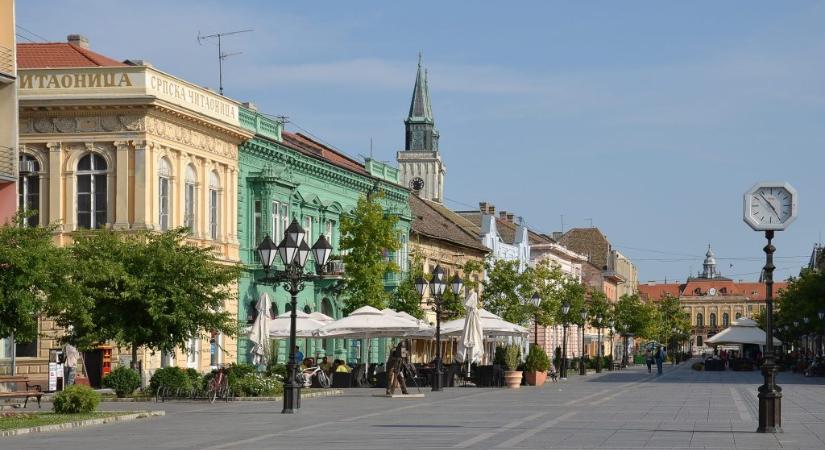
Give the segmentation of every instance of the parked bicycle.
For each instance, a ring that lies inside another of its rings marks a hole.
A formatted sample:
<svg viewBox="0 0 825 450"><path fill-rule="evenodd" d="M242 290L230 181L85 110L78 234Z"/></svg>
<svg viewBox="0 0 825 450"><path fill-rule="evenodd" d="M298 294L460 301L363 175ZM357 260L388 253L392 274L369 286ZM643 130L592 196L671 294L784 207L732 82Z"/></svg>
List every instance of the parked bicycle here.
<svg viewBox="0 0 825 450"><path fill-rule="evenodd" d="M304 387L309 388L312 384L312 378L315 377L321 387L326 388L331 387L331 379L319 366L315 366L304 369L296 374L296 382Z"/></svg>
<svg viewBox="0 0 825 450"><path fill-rule="evenodd" d="M230 392L227 373L224 367L220 367L209 381L207 387L207 397L211 403L214 403L217 398L221 398L228 402L230 396Z"/></svg>

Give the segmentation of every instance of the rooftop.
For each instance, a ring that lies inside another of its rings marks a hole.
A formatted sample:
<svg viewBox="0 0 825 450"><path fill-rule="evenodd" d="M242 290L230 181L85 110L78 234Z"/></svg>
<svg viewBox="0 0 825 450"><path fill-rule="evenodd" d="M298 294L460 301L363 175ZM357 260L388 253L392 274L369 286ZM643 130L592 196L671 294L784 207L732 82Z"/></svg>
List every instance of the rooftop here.
<svg viewBox="0 0 825 450"><path fill-rule="evenodd" d="M17 43L17 59L18 69L67 68L92 67L120 67L130 65L93 51L88 48L88 40L78 35L69 35L67 42L39 43Z"/></svg>

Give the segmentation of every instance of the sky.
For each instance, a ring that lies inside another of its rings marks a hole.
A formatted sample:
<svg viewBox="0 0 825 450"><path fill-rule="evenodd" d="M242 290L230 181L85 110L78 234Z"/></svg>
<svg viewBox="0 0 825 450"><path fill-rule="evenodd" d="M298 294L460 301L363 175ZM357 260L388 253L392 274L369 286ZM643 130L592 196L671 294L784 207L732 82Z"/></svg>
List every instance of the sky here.
<svg viewBox="0 0 825 450"><path fill-rule="evenodd" d="M377 159L393 162L404 145L403 120L408 110L419 52L423 52L443 161L447 168L445 198L452 209L475 209L482 200L520 216L535 230L548 233L566 228L596 226L639 267L641 281L683 280L700 269L708 244L712 245L724 276L755 281L764 262L764 236L748 228L742 219L742 194L759 180L789 181L799 192L799 218L775 239L777 279L797 274L825 226L825 3L814 1L674 1L398 2L154 1L17 1L18 41L64 41L68 33L87 35L94 50L117 59L145 59L167 73L218 90L217 49L214 41L198 41L196 36L246 29L254 31L224 38L223 51L243 53L225 59L224 86L226 96L254 103L262 113L289 116L288 130L306 132L358 159L371 153Z"/></svg>

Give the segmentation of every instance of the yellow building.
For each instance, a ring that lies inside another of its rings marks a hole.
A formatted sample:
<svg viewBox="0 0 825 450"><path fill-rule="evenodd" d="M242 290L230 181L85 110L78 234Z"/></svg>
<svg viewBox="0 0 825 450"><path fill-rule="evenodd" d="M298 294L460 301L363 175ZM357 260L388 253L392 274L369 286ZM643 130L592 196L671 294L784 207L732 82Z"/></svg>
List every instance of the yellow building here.
<svg viewBox="0 0 825 450"><path fill-rule="evenodd" d="M0 0L0 224L4 223L15 215L16 210L17 148L18 144L17 131L17 116L16 63L15 56L16 52L14 0Z"/></svg>
<svg viewBox="0 0 825 450"><path fill-rule="evenodd" d="M192 228L191 240L199 245L210 246L226 262L239 262L237 230L238 145L252 135L239 125L239 103L162 72L141 61L120 62L89 50L88 40L78 35L70 35L67 43L18 44L20 116L20 209L39 211L29 220L32 225L58 224L57 243L67 245L79 230L108 227L119 230L162 230L183 226ZM237 360L235 340L218 335L191 341L190 352L173 355L140 355L148 372L163 364L172 364L204 371L219 364ZM29 344L28 354L18 354L19 373L45 374L49 348L56 348L56 331L46 319L42 322L40 344ZM114 362L127 363L130 356L114 349ZM238 308L234 302L225 308L236 313ZM97 368L88 368L93 383ZM86 362L100 358L92 354Z"/></svg>

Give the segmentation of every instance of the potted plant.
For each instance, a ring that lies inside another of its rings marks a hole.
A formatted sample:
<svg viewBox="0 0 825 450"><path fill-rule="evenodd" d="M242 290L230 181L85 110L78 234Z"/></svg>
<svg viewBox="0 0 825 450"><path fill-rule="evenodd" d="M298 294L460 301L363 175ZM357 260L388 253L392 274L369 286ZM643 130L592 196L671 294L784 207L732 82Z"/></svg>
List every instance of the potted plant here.
<svg viewBox="0 0 825 450"><path fill-rule="evenodd" d="M537 345L533 345L530 350L526 359L525 366L525 375L527 385L541 386L545 383L549 366L549 360L543 348Z"/></svg>
<svg viewBox="0 0 825 450"><path fill-rule="evenodd" d="M522 377L522 371L517 370L520 358L520 350L518 346L514 345L508 345L505 350L505 363L506 369L504 376L508 387L512 389L520 388Z"/></svg>

